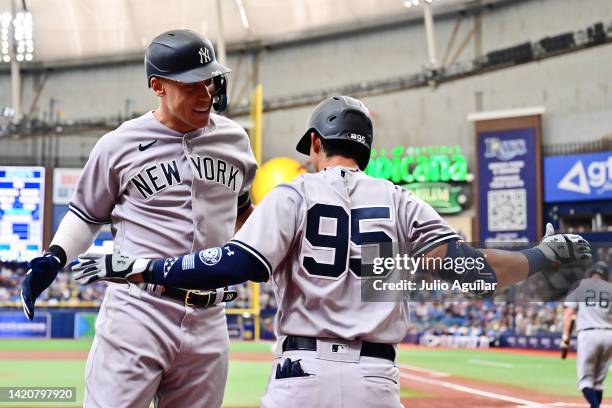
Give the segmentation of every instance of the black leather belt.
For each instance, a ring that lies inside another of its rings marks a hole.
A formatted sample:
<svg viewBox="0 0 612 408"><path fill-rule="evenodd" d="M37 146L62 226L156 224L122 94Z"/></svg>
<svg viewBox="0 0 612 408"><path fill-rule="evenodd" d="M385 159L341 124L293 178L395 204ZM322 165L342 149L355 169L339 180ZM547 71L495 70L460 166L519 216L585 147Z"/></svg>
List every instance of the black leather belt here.
<svg viewBox="0 0 612 408"><path fill-rule="evenodd" d="M183 302L185 305L193 307L204 308L215 306L216 295L216 291L210 291L188 290L170 287L165 287L160 295ZM220 302L230 302L236 299L238 295L237 291L229 290L224 290L222 298Z"/></svg>
<svg viewBox="0 0 612 408"><path fill-rule="evenodd" d="M375 343L364 341L362 344L360 355L363 356L387 359L393 362L395 361L396 354L395 349L391 344ZM313 337L295 336L288 336L284 341L282 347L283 352L286 351L298 350L317 351L317 339ZM342 343L343 341L339 339L338 342Z"/></svg>
<svg viewBox="0 0 612 408"><path fill-rule="evenodd" d="M602 328L596 327L593 327L589 328L582 329L579 331L583 331L598 330L612 330L612 328L608 328L600 327Z"/></svg>

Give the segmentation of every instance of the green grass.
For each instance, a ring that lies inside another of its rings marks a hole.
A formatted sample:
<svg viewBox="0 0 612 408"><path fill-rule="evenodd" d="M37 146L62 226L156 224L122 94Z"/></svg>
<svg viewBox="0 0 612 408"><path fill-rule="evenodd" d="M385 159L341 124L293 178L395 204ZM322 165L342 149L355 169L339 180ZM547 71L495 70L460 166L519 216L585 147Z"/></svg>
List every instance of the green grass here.
<svg viewBox="0 0 612 408"><path fill-rule="evenodd" d="M45 351L56 350L79 351L79 350L88 351L94 338L84 338L79 340L65 339L0 339L0 351L23 351L38 350ZM271 354L271 348L274 342L231 342L230 347L230 351L235 352L263 352Z"/></svg>
<svg viewBox="0 0 612 408"><path fill-rule="evenodd" d="M27 360L0 360L0 387L15 386L25 387L32 386L77 386L77 402L69 404L41 403L29 406L70 407L76 407L81 406L84 386L84 378L85 360L76 360L72 361L62 360L31 361ZM230 361L227 387L225 391L224 407L254 407L259 406L259 401L265 390L271 367L270 362L254 362ZM59 350L74 351L88 351L91 345L92 339L68 340L58 340L18 339L20 340L0 340L0 351L55 351ZM230 350L234 352L267 352L272 358L271 349L271 343L232 342ZM0 403L0 407L27 407L27 404L16 404Z"/></svg>
<svg viewBox="0 0 612 408"><path fill-rule="evenodd" d="M38 403L38 406L55 406L69 407L81 406L84 389L84 378L85 360L47 360L43 361L27 360L0 360L0 386L5 387L76 387L76 403ZM7 403L0 403L0 407L12 406ZM21 407L25 404L23 404L11 405Z"/></svg>
<svg viewBox="0 0 612 408"><path fill-rule="evenodd" d="M224 399L224 406L233 407L255 407L259 406L260 398L264 394L269 376L271 371L271 364L268 362L254 362L232 361L230 359L228 378Z"/></svg>
<svg viewBox="0 0 612 408"><path fill-rule="evenodd" d="M402 386L400 390L400 398L415 398L419 397L419 398L424 397L428 397L431 396L423 392L415 390L413 390L404 386Z"/></svg>
<svg viewBox="0 0 612 408"><path fill-rule="evenodd" d="M74 407L81 406L84 387L84 378L85 360L0 360L0 386L6 387L11 386L32 387L36 386L77 387L76 393L77 399L76 403L40 403L31 406L68 407ZM60 350L73 351L89 351L93 338L76 340L65 339L0 339L0 351L56 351ZM26 407L29 405L21 403L17 405L0 402L0 407L6 407L13 406Z"/></svg>
<svg viewBox="0 0 612 408"><path fill-rule="evenodd" d="M458 376L493 383L512 385L535 391L562 396L577 396L581 395L576 386L576 364L575 359L561 360L558 355L543 356L487 351L455 349L416 349L412 350L400 350L398 362L444 372ZM605 394L612 393L612 381L608 381L605 385Z"/></svg>
<svg viewBox="0 0 612 408"><path fill-rule="evenodd" d="M84 339L75 340L69 339L4 339L0 340L0 351L32 351L36 350L47 351L64 350L77 351L79 350L88 351L94 338L86 338Z"/></svg>
<svg viewBox="0 0 612 408"><path fill-rule="evenodd" d="M563 361L555 354L549 356L527 355L476 350L431 349L400 350L398 360L400 364L406 364L449 373L456 376L497 384L505 384L562 396L579 396L576 386L574 359ZM0 360L0 386L77 386L77 403L71 406L80 406L84 385L83 376L85 361L51 360L44 361L16 360ZM225 395L225 407L254 407L259 405L259 400L264 391L271 368L270 362L230 361L228 383ZM23 350L27 351L42 350L58 350L87 351L91 344L91 339L75 340L42 340L21 339L17 340L0 340L0 351ZM271 356L271 342L231 342L230 352L256 352L265 353ZM401 393L402 397L422 397L428 395L403 387ZM612 380L606 383L606 395L612 393ZM43 406L67 407L69 404L37 404ZM27 407L26 403L12 406ZM8 407L8 404L0 403L0 407Z"/></svg>
<svg viewBox="0 0 612 408"><path fill-rule="evenodd" d="M242 342L232 341L230 344L230 352L261 352L268 353L272 359L272 346L275 344L272 342Z"/></svg>

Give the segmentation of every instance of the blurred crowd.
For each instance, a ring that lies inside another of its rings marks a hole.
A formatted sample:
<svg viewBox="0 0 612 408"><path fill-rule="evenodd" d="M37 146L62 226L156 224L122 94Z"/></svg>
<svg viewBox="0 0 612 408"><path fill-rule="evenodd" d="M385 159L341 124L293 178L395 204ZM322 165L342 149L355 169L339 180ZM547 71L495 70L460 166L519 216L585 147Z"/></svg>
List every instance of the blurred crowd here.
<svg viewBox="0 0 612 408"><path fill-rule="evenodd" d="M562 302L534 302L520 303L496 302L488 300L474 300L469 301L416 302L411 304L410 313L410 329L412 333L424 332L434 334L499 337L504 334L535 335L560 333L562 328L563 308Z"/></svg>
<svg viewBox="0 0 612 408"><path fill-rule="evenodd" d="M540 301L534 300L516 302L485 300L450 300L439 296L432 300L411 302L410 313L410 332L424 332L435 334L469 335L496 337L503 334L535 335L561 332L563 303L556 301ZM77 306L81 305L94 306L101 303L107 283L98 282L87 286L83 286L71 279L69 273L61 272L50 288L41 295L37 302L37 306ZM19 306L19 293L20 285L27 268L27 263L0 262L0 306ZM262 315L271 326L276 307L275 298L270 284L260 284L260 302ZM239 292L238 300L227 305L230 308L249 309L252 304L252 292L246 284L231 287Z"/></svg>
<svg viewBox="0 0 612 408"><path fill-rule="evenodd" d="M57 305L78 306L86 302L88 306L100 304L102 300L106 287L106 283L98 282L87 286L83 286L71 279L69 273L65 272L60 272L51 287L41 294L37 301L37 306L42 306L46 305L53 306ZM13 306L20 301L20 284L27 270L27 263L9 262L0 262L0 306Z"/></svg>
<svg viewBox="0 0 612 408"><path fill-rule="evenodd" d="M36 303L38 307L47 305L52 306L60 305L73 306L78 306L84 303L88 306L100 305L108 283L98 282L84 286L70 278L70 272L60 272L51 286L41 294ZM6 262L0 261L0 306L15 306L20 304L20 285L28 267L27 263L21 262ZM236 301L228 304L227 307L238 308L249 308L252 301L251 293L246 284L233 286L232 289L237 290L239 295ZM263 296L267 303L267 297Z"/></svg>
<svg viewBox="0 0 612 408"><path fill-rule="evenodd" d="M106 282L98 282L84 286L72 279L69 272L60 272L51 286L41 294L36 303L37 307L62 305L69 306L78 306L82 304L90 306L100 305L107 286ZM27 263L21 262L6 262L0 261L0 306L14 306L20 303L20 285L28 267ZM228 307L241 308L248 308L251 303L251 293L246 284L231 287L239 292L237 301L228 304Z"/></svg>
<svg viewBox="0 0 612 408"><path fill-rule="evenodd" d="M497 337L503 334L538 335L536 334L560 333L562 328L563 306L562 302L545 302L531 301L519 303L504 302L497 302L489 300L446 300L442 299L435 301L415 301L410 303L409 321L410 333L417 333L423 332L434 334L467 335ZM262 315L272 315L276 308L274 295L270 284L261 284L261 292L260 296Z"/></svg>

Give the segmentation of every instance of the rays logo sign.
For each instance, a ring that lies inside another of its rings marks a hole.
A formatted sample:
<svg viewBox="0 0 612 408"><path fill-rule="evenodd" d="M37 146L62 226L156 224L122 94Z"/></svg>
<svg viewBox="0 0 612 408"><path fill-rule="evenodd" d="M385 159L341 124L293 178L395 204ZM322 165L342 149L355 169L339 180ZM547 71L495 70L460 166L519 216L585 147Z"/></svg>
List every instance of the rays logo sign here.
<svg viewBox="0 0 612 408"><path fill-rule="evenodd" d="M612 199L612 151L606 152L567 156L558 156L546 157L544 161L545 191L545 202L554 202L583 201Z"/></svg>
<svg viewBox="0 0 612 408"><path fill-rule="evenodd" d="M514 139L504 140L495 137L491 137L484 140L486 150L484 156L486 158L495 158L499 160L506 161L514 159L515 157L525 155L527 152L526 140L522 139Z"/></svg>

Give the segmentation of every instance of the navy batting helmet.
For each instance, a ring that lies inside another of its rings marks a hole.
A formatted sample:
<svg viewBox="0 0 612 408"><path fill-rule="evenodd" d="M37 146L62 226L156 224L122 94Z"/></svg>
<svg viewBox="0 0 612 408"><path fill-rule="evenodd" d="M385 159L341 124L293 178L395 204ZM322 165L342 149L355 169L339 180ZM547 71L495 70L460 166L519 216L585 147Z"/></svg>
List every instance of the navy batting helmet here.
<svg viewBox="0 0 612 408"><path fill-rule="evenodd" d="M296 148L298 152L308 155L310 154L310 135L313 130L324 140L346 140L354 143L363 153L362 157L357 162L362 171L368 164L373 138L373 127L369 111L362 102L354 98L346 96L334 96L326 99L317 106L309 117L307 124L308 129L300 140Z"/></svg>
<svg viewBox="0 0 612 408"><path fill-rule="evenodd" d="M599 261L595 263L594 263L590 269L589 270L588 275L589 277L596 273L600 275L606 280L608 280L609 276L609 268L607 263L603 261Z"/></svg>
<svg viewBox="0 0 612 408"><path fill-rule="evenodd" d="M145 65L148 84L150 88L151 77L160 77L184 83L194 83L213 78L216 88L216 92L213 98L213 107L219 112L224 110L227 104L227 80L225 75L232 71L218 62L211 42L206 38L190 30L172 30L163 33L154 38L147 48L145 56Z"/></svg>

